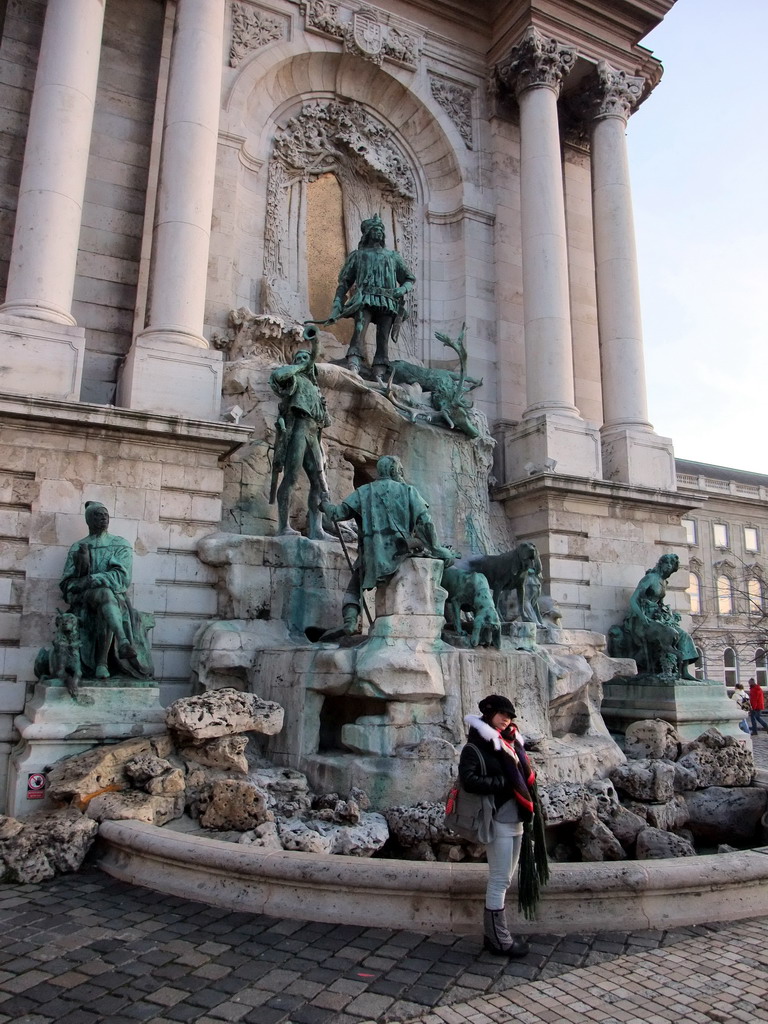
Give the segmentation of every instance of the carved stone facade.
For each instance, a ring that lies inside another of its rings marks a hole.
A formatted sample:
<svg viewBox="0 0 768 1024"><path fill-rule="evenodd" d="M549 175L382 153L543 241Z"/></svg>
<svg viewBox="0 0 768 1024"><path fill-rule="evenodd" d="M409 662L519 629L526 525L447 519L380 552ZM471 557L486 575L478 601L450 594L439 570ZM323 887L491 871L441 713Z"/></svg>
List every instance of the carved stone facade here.
<svg viewBox="0 0 768 1024"><path fill-rule="evenodd" d="M422 35L412 26L378 9L360 5L350 6L325 0L300 0L307 30L329 35L342 40L346 51L378 65L387 60L411 69L417 68L423 46Z"/></svg>
<svg viewBox="0 0 768 1024"><path fill-rule="evenodd" d="M668 445L643 419L641 340L629 318L615 267L634 269L627 186L605 198L603 215L616 205L623 216L597 223L596 175L613 187L625 144L623 119L660 79L660 63L639 41L660 22L673 0L585 6L553 0L533 13L523 0L474 6L470 19L453 0L178 0L11 0L5 7L0 53L5 141L0 157L0 347L3 353L0 561L0 774L15 741L36 651L50 637L64 553L80 535L83 503L94 498L108 505L116 533L134 541L136 603L156 615L155 645L161 694L179 696L188 683L193 635L215 613L215 580L196 557L197 540L217 526L274 530L263 483L269 476L274 410L263 400L270 362L288 363L310 308L330 308L339 266L316 241L326 229L322 218L307 229L319 203L338 239L339 256L357 246L361 221L377 213L386 224L388 242L415 272L409 315L394 357L449 372L456 361L434 335L456 336L466 322L467 376L484 383L471 393L480 424L487 422L497 446L466 436L449 457L443 426L418 415L406 424L384 381L374 397L352 377L336 392L339 412L360 434L335 425L332 478L348 487L370 477L375 456L407 446L407 472L421 484L445 530L455 530L466 555L527 538L539 546L551 596L561 604L564 628L606 629L660 544L686 558L680 519L693 498L675 492ZM543 136L526 128L517 108L548 128L547 170L560 218L556 270L539 256L529 223L536 193L520 188L530 144ZM525 410L548 405L555 386L529 337L558 323L557 367L569 367L568 412L538 431ZM560 144L567 117L601 88L605 106L581 117L591 149ZM534 440L556 436L562 451L520 457L521 423ZM328 272L310 306L309 278L320 251ZM587 474L574 440L585 423L592 447ZM629 337L634 348L630 370L616 342ZM257 347L261 366L235 366ZM227 466L237 463L242 477L235 488ZM335 207L321 191L332 177Z"/></svg>
<svg viewBox="0 0 768 1024"><path fill-rule="evenodd" d="M232 4L232 36L229 59L230 66L234 68L253 52L268 44L285 38L287 34L287 22L285 18L276 16L249 4L235 0Z"/></svg>
<svg viewBox="0 0 768 1024"><path fill-rule="evenodd" d="M333 173L340 182L344 198L346 249L356 247L361 222L371 209L388 208L395 228L398 248L408 265L415 270L419 259L419 242L414 214L416 187L414 174L401 150L394 141L391 130L359 104L318 101L304 106L284 127L276 132L269 167L264 256L264 276L268 282L283 282L287 294L302 292L302 268L289 256L290 242L299 232L298 215L306 185L323 174ZM408 299L409 318L403 331L407 357L415 356L414 326L418 313L418 298L412 292Z"/></svg>
<svg viewBox="0 0 768 1024"><path fill-rule="evenodd" d="M430 84L432 95L449 116L455 125L468 148L473 149L472 116L472 94L470 90L436 76L430 76Z"/></svg>

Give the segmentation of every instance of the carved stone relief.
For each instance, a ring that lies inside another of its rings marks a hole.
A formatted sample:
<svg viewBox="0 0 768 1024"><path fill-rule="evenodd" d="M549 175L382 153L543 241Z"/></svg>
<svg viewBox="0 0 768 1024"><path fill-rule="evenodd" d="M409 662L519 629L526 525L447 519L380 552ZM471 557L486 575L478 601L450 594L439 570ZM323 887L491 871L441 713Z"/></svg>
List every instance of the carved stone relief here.
<svg viewBox="0 0 768 1024"><path fill-rule="evenodd" d="M391 138L390 130L358 104L329 101L308 103L276 133L268 174L264 259L264 278L281 285L287 296L306 295L305 260L298 243L300 236L299 213L304 207L306 185L324 173L332 173L337 177L342 189L345 233L348 250L357 246L361 221L378 210L389 224L387 244L399 250L410 267L415 269L418 262L417 229L414 207L416 188L414 176L405 158ZM401 334L402 358L415 358L416 352L417 296L409 294L409 315Z"/></svg>
<svg viewBox="0 0 768 1024"><path fill-rule="evenodd" d="M437 76L430 76L430 83L432 95L453 121L468 149L473 149L472 122L472 91Z"/></svg>
<svg viewBox="0 0 768 1024"><path fill-rule="evenodd" d="M326 0L301 0L301 10L304 15L306 29L337 38L343 42L345 51L349 52L380 65L386 59L412 69L416 69L423 45L423 38L413 27L378 9L360 5L347 6Z"/></svg>
<svg viewBox="0 0 768 1024"><path fill-rule="evenodd" d="M247 4L236 1L232 3L232 36L229 59L230 67L237 67L248 54L272 42L287 38L287 22L283 19Z"/></svg>

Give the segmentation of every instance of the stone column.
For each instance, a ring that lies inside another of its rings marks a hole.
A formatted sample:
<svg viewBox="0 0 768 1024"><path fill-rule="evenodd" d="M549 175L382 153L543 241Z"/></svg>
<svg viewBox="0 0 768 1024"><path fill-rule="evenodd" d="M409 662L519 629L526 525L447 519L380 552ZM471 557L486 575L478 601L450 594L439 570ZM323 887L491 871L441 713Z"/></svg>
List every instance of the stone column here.
<svg viewBox="0 0 768 1024"><path fill-rule="evenodd" d="M505 466L508 480L552 470L592 478L601 476L596 430L581 419L574 403L574 380L563 176L557 105L562 82L577 60L575 51L531 27L507 60L497 67L497 79L516 94L520 115L520 187L521 195L523 294L526 364L526 407L521 425L506 436Z"/></svg>
<svg viewBox="0 0 768 1024"><path fill-rule="evenodd" d="M5 303L0 308L0 328L6 371L3 375L3 389L50 397L79 398L84 333L81 329L70 330L76 323L71 310L100 57L105 0L48 0L29 122L19 194Z"/></svg>
<svg viewBox="0 0 768 1024"><path fill-rule="evenodd" d="M627 117L642 95L644 80L616 70L602 60L597 66L597 82L591 94L592 108L591 138L594 241L604 417L602 430L604 466L607 478L649 486L675 487L675 473L671 442L654 434L648 418L637 259L626 138Z"/></svg>
<svg viewBox="0 0 768 1024"><path fill-rule="evenodd" d="M119 400L130 407L207 418L219 418L222 354L210 350L202 332L203 327L219 121L223 58L224 0L179 0L171 55L151 271L148 325L136 338L120 381Z"/></svg>

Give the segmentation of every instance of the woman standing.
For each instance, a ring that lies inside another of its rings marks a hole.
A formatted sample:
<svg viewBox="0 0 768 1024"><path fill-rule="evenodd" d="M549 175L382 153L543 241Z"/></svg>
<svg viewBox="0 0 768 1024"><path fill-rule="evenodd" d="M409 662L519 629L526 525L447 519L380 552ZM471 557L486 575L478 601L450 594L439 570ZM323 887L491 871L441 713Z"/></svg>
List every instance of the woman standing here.
<svg viewBox="0 0 768 1024"><path fill-rule="evenodd" d="M516 711L509 699L499 695L491 695L478 702L481 716L469 715L465 717L469 738L461 753L459 771L460 784L467 792L492 795L494 799L493 836L486 848L489 871L486 891L484 921L484 947L498 956L524 957L530 949L527 941L510 933L505 914L505 898L521 853L525 831L524 873L527 878L521 879L519 902L527 917L532 911L538 896L539 885L548 879L542 823L535 788L535 777L514 722ZM535 839L533 832L534 821L538 827Z"/></svg>

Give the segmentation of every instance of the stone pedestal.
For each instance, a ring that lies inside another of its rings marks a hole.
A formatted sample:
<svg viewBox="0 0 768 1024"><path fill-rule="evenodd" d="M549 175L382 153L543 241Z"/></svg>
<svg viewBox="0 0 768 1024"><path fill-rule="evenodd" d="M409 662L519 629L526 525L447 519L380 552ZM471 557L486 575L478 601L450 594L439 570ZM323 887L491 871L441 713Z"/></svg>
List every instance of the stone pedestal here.
<svg viewBox="0 0 768 1024"><path fill-rule="evenodd" d="M627 678L604 683L604 697L601 710L603 718L612 734L620 737L631 723L646 719L660 718L674 726L683 740L691 741L709 728L715 727L722 733L742 740L746 737L737 725L744 715L728 697L721 682L703 680L699 682L665 682L648 677Z"/></svg>
<svg viewBox="0 0 768 1024"><path fill-rule="evenodd" d="M502 624L502 635L509 638L510 641L516 649L521 650L534 651L537 645L537 624L532 622L515 621Z"/></svg>
<svg viewBox="0 0 768 1024"><path fill-rule="evenodd" d="M151 681L147 684L127 677L112 677L109 686L82 686L77 701L72 698L64 687L38 682L32 697L14 723L21 736L21 741L11 760L8 784L8 815L20 818L51 806L47 799L27 799L29 775L43 774L61 758L82 752L96 745L137 737L156 735L165 731L164 710L160 704L158 683Z"/></svg>
<svg viewBox="0 0 768 1024"><path fill-rule="evenodd" d="M139 409L167 415L178 415L200 419L219 420L223 371L223 357L221 352L174 342L159 334L156 339L149 331L136 338L123 367L118 384L117 403L126 408Z"/></svg>
<svg viewBox="0 0 768 1024"><path fill-rule="evenodd" d="M78 402L80 395L85 344L84 328L0 313L0 347L3 353L0 371L0 390L8 393Z"/></svg>
<svg viewBox="0 0 768 1024"><path fill-rule="evenodd" d="M509 483L542 473L556 473L596 480L602 477L600 436L597 428L578 417L561 413L549 412L544 414L527 418L506 434L504 455L505 483Z"/></svg>
<svg viewBox="0 0 768 1024"><path fill-rule="evenodd" d="M442 612L448 594L440 585L444 563L436 559L412 558L406 560L393 578L376 590L376 616L365 643L357 649L354 669L355 683L353 689L359 695L406 701L422 701L445 695L441 669L436 654L448 647L439 639L445 621Z"/></svg>
<svg viewBox="0 0 768 1024"><path fill-rule="evenodd" d="M671 491L676 489L676 471L672 439L661 436L650 430L629 429L602 427L602 445L603 477L608 480Z"/></svg>

